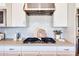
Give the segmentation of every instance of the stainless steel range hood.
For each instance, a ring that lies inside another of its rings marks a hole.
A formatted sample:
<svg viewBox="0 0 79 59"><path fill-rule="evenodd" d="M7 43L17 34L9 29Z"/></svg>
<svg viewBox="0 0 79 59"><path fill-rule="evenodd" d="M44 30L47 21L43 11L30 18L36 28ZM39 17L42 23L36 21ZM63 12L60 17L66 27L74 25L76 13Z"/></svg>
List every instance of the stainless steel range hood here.
<svg viewBox="0 0 79 59"><path fill-rule="evenodd" d="M53 3L25 3L24 6L24 8L23 8L25 12L29 15L52 15L55 10L55 4Z"/></svg>

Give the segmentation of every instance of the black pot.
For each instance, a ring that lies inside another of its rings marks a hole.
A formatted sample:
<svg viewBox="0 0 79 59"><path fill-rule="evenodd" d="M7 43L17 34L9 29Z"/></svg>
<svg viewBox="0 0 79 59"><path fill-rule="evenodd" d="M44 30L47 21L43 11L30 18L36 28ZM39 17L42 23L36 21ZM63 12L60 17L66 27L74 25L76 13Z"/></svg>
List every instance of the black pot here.
<svg viewBox="0 0 79 59"><path fill-rule="evenodd" d="M30 38L26 38L23 42L24 43L30 43L28 42L33 43L37 41L39 41L41 40L35 37L28 37Z"/></svg>
<svg viewBox="0 0 79 59"><path fill-rule="evenodd" d="M57 42L52 38L46 37L45 38L41 38L42 41L46 43L50 43L49 42L53 43Z"/></svg>

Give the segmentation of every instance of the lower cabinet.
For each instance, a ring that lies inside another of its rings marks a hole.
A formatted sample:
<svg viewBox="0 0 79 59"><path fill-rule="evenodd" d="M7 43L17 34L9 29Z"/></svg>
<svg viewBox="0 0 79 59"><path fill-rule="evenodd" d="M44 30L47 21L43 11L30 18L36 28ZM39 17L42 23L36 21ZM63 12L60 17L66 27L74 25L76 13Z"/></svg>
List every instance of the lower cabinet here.
<svg viewBox="0 0 79 59"><path fill-rule="evenodd" d="M6 46L8 45L4 46L0 46L0 56L75 56L75 50L76 50L74 46L55 46L57 47L53 46L20 46L10 45Z"/></svg>
<svg viewBox="0 0 79 59"><path fill-rule="evenodd" d="M22 56L55 56L56 54L56 47L54 46L22 46Z"/></svg>
<svg viewBox="0 0 79 59"><path fill-rule="evenodd" d="M29 51L24 51L23 53L22 51L22 56L56 56L56 52L48 51L38 51L40 52L35 51L31 51L27 52Z"/></svg>
<svg viewBox="0 0 79 59"><path fill-rule="evenodd" d="M4 55L3 51L0 51L0 56L3 56Z"/></svg>
<svg viewBox="0 0 79 59"><path fill-rule="evenodd" d="M9 51L5 51L4 56L21 56L21 52L13 51L14 52Z"/></svg>
<svg viewBox="0 0 79 59"><path fill-rule="evenodd" d="M56 56L56 51L43 51L39 52L39 55L42 56Z"/></svg>
<svg viewBox="0 0 79 59"><path fill-rule="evenodd" d="M75 56L75 47L73 46L57 46L57 47L56 51L57 49L56 54L58 56Z"/></svg>
<svg viewBox="0 0 79 59"><path fill-rule="evenodd" d="M23 51L22 54L22 56L39 56L39 52L33 51Z"/></svg>
<svg viewBox="0 0 79 59"><path fill-rule="evenodd" d="M0 56L3 56L4 54L4 46L2 45L0 45Z"/></svg>
<svg viewBox="0 0 79 59"><path fill-rule="evenodd" d="M57 51L57 54L55 55L60 56L74 56L74 52L72 51L67 52L65 51Z"/></svg>
<svg viewBox="0 0 79 59"><path fill-rule="evenodd" d="M4 56L21 56L21 46L8 45L7 47L7 44L4 48Z"/></svg>

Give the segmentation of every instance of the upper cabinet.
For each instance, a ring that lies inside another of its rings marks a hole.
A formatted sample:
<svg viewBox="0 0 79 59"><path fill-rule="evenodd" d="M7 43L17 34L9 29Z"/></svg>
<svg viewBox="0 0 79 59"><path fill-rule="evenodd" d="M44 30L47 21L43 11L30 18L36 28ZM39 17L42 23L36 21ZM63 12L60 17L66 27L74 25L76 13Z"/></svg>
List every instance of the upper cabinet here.
<svg viewBox="0 0 79 59"><path fill-rule="evenodd" d="M6 25L6 12L7 8L6 10L6 4L4 3L0 3L0 27L5 27Z"/></svg>
<svg viewBox="0 0 79 59"><path fill-rule="evenodd" d="M7 3L6 6L7 6L7 10L6 14L7 12L6 17L6 21L7 19L6 25L7 23L6 27L11 27L12 25L12 4L11 3Z"/></svg>
<svg viewBox="0 0 79 59"><path fill-rule="evenodd" d="M0 3L0 9L5 9L6 7L6 3Z"/></svg>
<svg viewBox="0 0 79 59"><path fill-rule="evenodd" d="M55 9L56 8L54 13L53 16L53 26L56 27L67 27L67 3L56 3L55 5Z"/></svg>
<svg viewBox="0 0 79 59"><path fill-rule="evenodd" d="M79 3L76 3L76 8L79 8Z"/></svg>
<svg viewBox="0 0 79 59"><path fill-rule="evenodd" d="M15 27L25 27L26 25L26 15L23 9L24 4L20 3L19 4L15 3L13 3L12 6L12 26Z"/></svg>
<svg viewBox="0 0 79 59"><path fill-rule="evenodd" d="M24 10L23 9L24 3L0 3L0 27L26 27L26 14Z"/></svg>

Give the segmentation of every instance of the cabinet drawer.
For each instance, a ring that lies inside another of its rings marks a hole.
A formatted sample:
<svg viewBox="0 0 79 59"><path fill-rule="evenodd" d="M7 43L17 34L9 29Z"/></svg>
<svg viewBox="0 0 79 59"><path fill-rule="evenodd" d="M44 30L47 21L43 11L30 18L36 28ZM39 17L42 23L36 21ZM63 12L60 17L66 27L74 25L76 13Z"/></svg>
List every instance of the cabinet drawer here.
<svg viewBox="0 0 79 59"><path fill-rule="evenodd" d="M4 46L0 45L0 56L3 56L4 54Z"/></svg>
<svg viewBox="0 0 79 59"><path fill-rule="evenodd" d="M60 51L75 51L75 47L57 47L57 49L55 50Z"/></svg>
<svg viewBox="0 0 79 59"><path fill-rule="evenodd" d="M57 56L74 56L74 54L57 54Z"/></svg>
<svg viewBox="0 0 79 59"><path fill-rule="evenodd" d="M3 51L21 51L21 47L19 46L5 46L5 50Z"/></svg>
<svg viewBox="0 0 79 59"><path fill-rule="evenodd" d="M22 56L38 56L39 54L39 52L38 52L34 51L36 52L32 51L27 52L29 51L24 51L26 52L22 52Z"/></svg>
<svg viewBox="0 0 79 59"><path fill-rule="evenodd" d="M0 51L0 56L3 56L4 55L3 51Z"/></svg>
<svg viewBox="0 0 79 59"><path fill-rule="evenodd" d="M4 46L0 46L0 51L4 51Z"/></svg>
<svg viewBox="0 0 79 59"><path fill-rule="evenodd" d="M9 52L5 51L4 56L21 56L21 52Z"/></svg>
<svg viewBox="0 0 79 59"><path fill-rule="evenodd" d="M75 54L75 47L73 46L58 46L56 50L57 50L57 54L56 52L57 56L74 56Z"/></svg>
<svg viewBox="0 0 79 59"><path fill-rule="evenodd" d="M57 51L56 55L59 56L74 56L76 54L72 51L70 52L64 51Z"/></svg>
<svg viewBox="0 0 79 59"><path fill-rule="evenodd" d="M40 56L56 56L56 51L52 51L46 52L48 51L44 52L45 51L41 52L40 51Z"/></svg>
<svg viewBox="0 0 79 59"><path fill-rule="evenodd" d="M56 47L54 46L22 46L22 51L56 51Z"/></svg>

